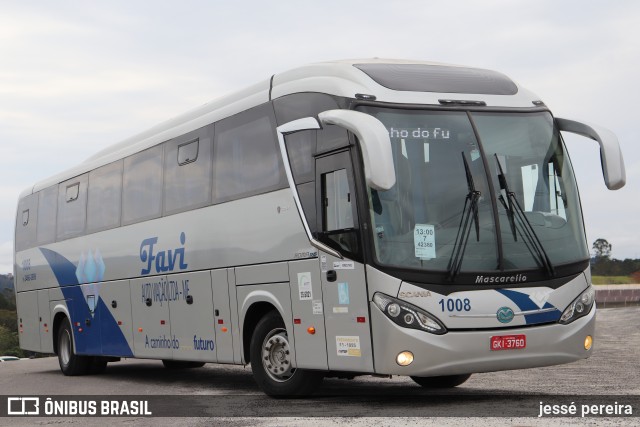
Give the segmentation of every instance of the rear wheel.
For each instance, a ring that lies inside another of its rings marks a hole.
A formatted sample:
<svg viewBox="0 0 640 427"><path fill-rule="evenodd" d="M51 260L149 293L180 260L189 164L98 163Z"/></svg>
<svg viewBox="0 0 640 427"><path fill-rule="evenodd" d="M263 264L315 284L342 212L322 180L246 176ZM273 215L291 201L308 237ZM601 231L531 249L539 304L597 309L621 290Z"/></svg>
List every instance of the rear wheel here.
<svg viewBox="0 0 640 427"><path fill-rule="evenodd" d="M450 388L458 386L464 383L470 378L471 374L462 374L460 375L441 376L431 377L421 377L411 376L411 379L421 386L427 388Z"/></svg>
<svg viewBox="0 0 640 427"><path fill-rule="evenodd" d="M250 356L253 375L260 388L268 395L274 397L284 397L305 396L310 394L321 384L324 373L294 368L291 365L292 357L288 334L283 321L277 312L271 311L262 318L257 324L251 339L250 348Z"/></svg>
<svg viewBox="0 0 640 427"><path fill-rule="evenodd" d="M84 356L76 355L73 340L72 329L69 321L66 317L61 323L57 333L58 351L58 356L60 368L64 375L71 376L86 375L90 370L93 358L89 356Z"/></svg>

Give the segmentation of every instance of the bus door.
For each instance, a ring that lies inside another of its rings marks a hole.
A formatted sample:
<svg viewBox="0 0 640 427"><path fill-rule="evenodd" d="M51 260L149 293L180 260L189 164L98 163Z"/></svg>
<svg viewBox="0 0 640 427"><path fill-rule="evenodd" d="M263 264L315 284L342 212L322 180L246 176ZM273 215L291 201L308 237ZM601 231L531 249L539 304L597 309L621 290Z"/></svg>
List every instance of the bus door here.
<svg viewBox="0 0 640 427"><path fill-rule="evenodd" d="M349 149L316 158L316 216L318 235L318 240L345 255L343 259L320 250L318 254L321 275L323 305L325 320L328 362L330 370L358 371L373 371L373 365L368 306L364 268L363 264L353 259L359 259L362 252L358 221L354 180L350 153Z"/></svg>

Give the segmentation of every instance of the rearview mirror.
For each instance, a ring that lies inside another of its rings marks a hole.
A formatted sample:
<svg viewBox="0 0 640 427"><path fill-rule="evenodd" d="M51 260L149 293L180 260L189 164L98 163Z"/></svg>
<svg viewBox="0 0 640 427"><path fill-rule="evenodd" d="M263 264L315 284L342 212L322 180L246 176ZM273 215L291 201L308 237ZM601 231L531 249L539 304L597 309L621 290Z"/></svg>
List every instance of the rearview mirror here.
<svg viewBox="0 0 640 427"><path fill-rule="evenodd" d="M386 128L379 120L372 116L364 113L351 110L328 110L317 115L323 125L336 125L344 128L353 133L357 136L362 151L366 183L372 188L383 191L388 190L395 185L396 177L389 134Z"/></svg>
<svg viewBox="0 0 640 427"><path fill-rule="evenodd" d="M559 130L574 133L594 140L598 142L600 146L600 151L603 174L606 186L611 190L616 190L622 188L626 182L626 175L623 157L619 145L618 140L615 134L607 129L598 126L567 119L556 118Z"/></svg>

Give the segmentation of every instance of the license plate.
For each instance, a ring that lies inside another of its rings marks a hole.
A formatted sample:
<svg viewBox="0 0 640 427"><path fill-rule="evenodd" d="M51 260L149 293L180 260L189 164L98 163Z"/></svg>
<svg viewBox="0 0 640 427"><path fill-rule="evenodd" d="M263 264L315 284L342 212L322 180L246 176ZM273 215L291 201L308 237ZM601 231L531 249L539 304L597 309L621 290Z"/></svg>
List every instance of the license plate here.
<svg viewBox="0 0 640 427"><path fill-rule="evenodd" d="M491 336L490 347L491 351L508 350L513 350L522 349L526 348L526 335L523 334L513 335Z"/></svg>

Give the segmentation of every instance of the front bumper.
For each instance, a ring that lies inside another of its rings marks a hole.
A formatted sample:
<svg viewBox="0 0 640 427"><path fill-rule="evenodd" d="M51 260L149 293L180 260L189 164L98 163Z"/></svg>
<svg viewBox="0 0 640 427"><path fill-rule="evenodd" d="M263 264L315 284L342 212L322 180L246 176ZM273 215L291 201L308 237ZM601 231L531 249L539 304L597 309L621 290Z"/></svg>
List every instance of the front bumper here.
<svg viewBox="0 0 640 427"><path fill-rule="evenodd" d="M387 318L374 303L371 303L371 317L373 336L374 366L375 372L379 374L421 376L436 376L530 368L568 363L589 357L595 349L585 350L584 341L587 335L594 336L595 326L595 304L589 314L568 325L552 324L511 329L499 329L456 332L451 331L443 335L436 335L417 330L400 327ZM493 335L526 334L526 349L490 351L490 340ZM414 362L408 366L402 367L395 362L399 352L408 350L414 354Z"/></svg>

